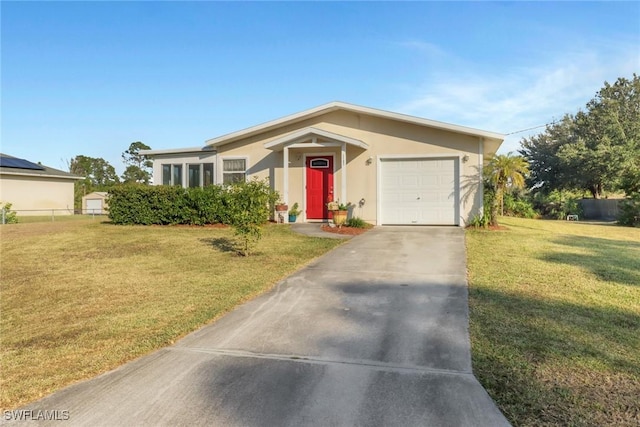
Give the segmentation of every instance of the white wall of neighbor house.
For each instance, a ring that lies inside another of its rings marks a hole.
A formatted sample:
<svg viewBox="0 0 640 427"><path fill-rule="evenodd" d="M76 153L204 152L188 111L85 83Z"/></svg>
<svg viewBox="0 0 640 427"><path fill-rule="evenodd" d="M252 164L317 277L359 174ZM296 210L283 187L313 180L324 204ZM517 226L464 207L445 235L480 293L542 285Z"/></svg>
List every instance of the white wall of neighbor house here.
<svg viewBox="0 0 640 427"><path fill-rule="evenodd" d="M83 213L90 214L108 214L108 205L107 201L108 195L106 192L92 192L82 197L82 209Z"/></svg>
<svg viewBox="0 0 640 427"><path fill-rule="evenodd" d="M166 169L169 168L169 185L180 185L187 188L190 184L190 177L197 176L198 186L207 185L210 174L214 184L216 183L215 178L217 171L216 156L216 152L206 152L204 153L186 153L164 154L157 154L153 156L153 181L154 185L167 185L167 177L165 173Z"/></svg>
<svg viewBox="0 0 640 427"><path fill-rule="evenodd" d="M74 213L74 183L72 179L10 175L2 174L0 178L0 201L12 203L12 210L17 211L19 216L48 215L51 209L55 209L55 215L70 215Z"/></svg>

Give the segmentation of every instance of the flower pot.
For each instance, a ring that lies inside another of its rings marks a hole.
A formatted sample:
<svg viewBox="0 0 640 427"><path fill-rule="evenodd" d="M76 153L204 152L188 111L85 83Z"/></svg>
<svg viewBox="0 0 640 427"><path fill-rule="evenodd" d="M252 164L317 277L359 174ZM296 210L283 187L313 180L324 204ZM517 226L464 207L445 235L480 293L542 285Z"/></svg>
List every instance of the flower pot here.
<svg viewBox="0 0 640 427"><path fill-rule="evenodd" d="M334 224L339 226L343 225L346 221L347 220L348 212L347 210L335 210L337 211L333 211L333 220Z"/></svg>
<svg viewBox="0 0 640 427"><path fill-rule="evenodd" d="M286 204L278 204L276 205L275 206L275 210L278 212L288 211L288 205Z"/></svg>
<svg viewBox="0 0 640 427"><path fill-rule="evenodd" d="M291 223L295 223L297 218L297 215L293 215L289 214L288 219L289 222Z"/></svg>

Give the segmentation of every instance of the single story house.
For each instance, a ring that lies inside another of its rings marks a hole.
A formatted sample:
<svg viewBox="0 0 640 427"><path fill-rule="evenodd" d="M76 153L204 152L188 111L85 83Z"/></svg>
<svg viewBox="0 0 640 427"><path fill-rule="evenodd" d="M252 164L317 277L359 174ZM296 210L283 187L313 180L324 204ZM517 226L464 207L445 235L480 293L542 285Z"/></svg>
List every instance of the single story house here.
<svg viewBox="0 0 640 427"><path fill-rule="evenodd" d="M203 147L185 149L141 151L154 159L155 184L193 186L228 183L251 178L268 179L272 187L280 193L282 200L290 206L297 201L302 211L301 221L326 221L329 217L327 202L333 200L354 205L353 214L375 225L464 225L483 209L481 172L484 162L494 154L504 139L502 134L341 102L332 102L327 104L208 140Z"/></svg>
<svg viewBox="0 0 640 427"><path fill-rule="evenodd" d="M12 203L12 210L17 212L18 216L41 215L47 215L54 211L56 215L74 215L74 182L82 178L57 169L4 154L0 154L0 201Z"/></svg>
<svg viewBox="0 0 640 427"><path fill-rule="evenodd" d="M92 192L82 197L82 213L91 215L94 214L100 214L100 215L108 213L107 192Z"/></svg>

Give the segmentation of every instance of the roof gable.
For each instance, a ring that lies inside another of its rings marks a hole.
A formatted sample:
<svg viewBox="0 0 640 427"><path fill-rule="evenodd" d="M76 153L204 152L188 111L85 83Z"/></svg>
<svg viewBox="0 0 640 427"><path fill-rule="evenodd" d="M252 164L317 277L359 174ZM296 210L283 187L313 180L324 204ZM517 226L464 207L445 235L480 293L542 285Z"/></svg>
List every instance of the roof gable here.
<svg viewBox="0 0 640 427"><path fill-rule="evenodd" d="M370 146L364 142L357 139L334 133L325 130L312 127L307 127L291 133L264 144L264 147L273 150L281 150L284 146L303 142L309 140L315 143L315 140L319 138L333 142L344 143L366 149Z"/></svg>
<svg viewBox="0 0 640 427"><path fill-rule="evenodd" d="M468 135L480 137L492 142L496 149L504 139L505 135L497 133L426 119L408 115L335 101L314 108L290 115L215 138L207 140L206 144L213 147L217 147L272 130L335 111L342 110L396 121Z"/></svg>

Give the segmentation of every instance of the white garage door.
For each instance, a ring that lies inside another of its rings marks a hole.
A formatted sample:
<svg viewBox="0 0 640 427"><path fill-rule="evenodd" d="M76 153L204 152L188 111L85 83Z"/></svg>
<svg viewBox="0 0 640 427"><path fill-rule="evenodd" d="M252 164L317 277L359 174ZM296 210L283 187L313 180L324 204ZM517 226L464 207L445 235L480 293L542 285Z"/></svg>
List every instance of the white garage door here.
<svg viewBox="0 0 640 427"><path fill-rule="evenodd" d="M87 199L86 202L86 209L87 209L86 213L89 214L102 214L103 212L102 199Z"/></svg>
<svg viewBox="0 0 640 427"><path fill-rule="evenodd" d="M381 208L382 224L393 225L458 225L458 182L459 178L457 158L431 159L422 158L412 159L381 159L381 177L380 204Z"/></svg>

